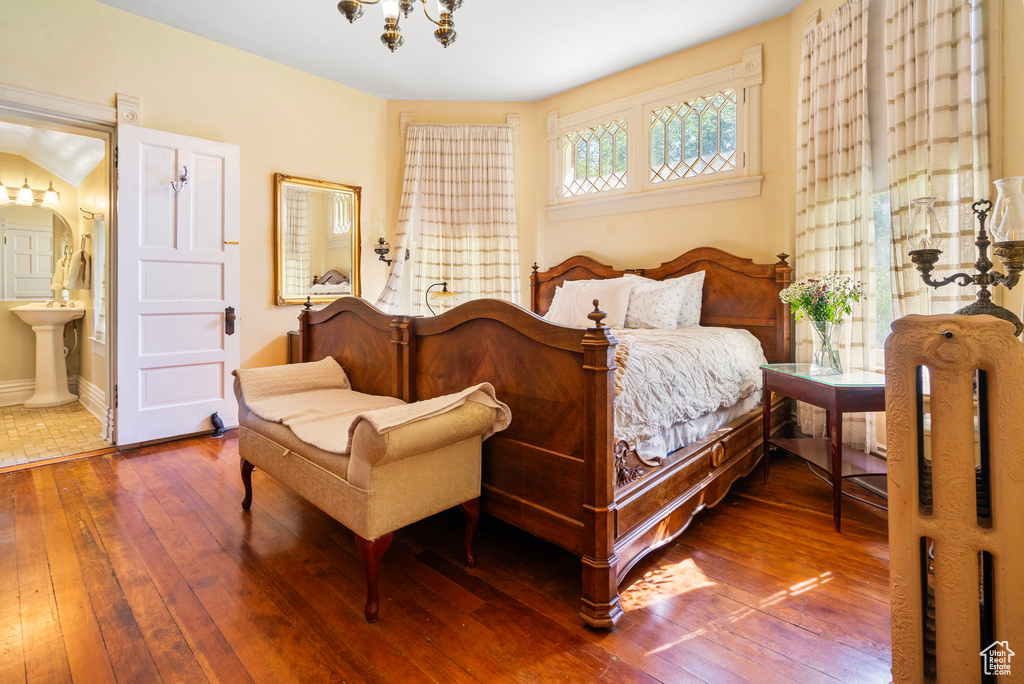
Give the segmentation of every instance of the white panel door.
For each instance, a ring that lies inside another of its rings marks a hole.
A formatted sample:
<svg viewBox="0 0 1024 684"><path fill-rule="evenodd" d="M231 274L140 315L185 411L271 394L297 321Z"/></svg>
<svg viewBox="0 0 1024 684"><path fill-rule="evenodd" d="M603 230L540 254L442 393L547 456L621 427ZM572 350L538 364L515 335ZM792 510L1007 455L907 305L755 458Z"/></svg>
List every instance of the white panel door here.
<svg viewBox="0 0 1024 684"><path fill-rule="evenodd" d="M53 272L53 228L43 228L35 226L8 224L4 238L4 298L9 300L30 301L49 300L51 296L50 288Z"/></svg>
<svg viewBox="0 0 1024 684"><path fill-rule="evenodd" d="M211 414L217 412L227 427L237 426L237 406L233 393L231 372L240 365L240 325L236 321L234 334L227 334L226 307L238 309L240 288L239 233L239 150L237 146L132 126L121 126L118 131L117 334L117 444L124 445L211 431ZM188 182L178 191L172 187L187 166Z"/></svg>

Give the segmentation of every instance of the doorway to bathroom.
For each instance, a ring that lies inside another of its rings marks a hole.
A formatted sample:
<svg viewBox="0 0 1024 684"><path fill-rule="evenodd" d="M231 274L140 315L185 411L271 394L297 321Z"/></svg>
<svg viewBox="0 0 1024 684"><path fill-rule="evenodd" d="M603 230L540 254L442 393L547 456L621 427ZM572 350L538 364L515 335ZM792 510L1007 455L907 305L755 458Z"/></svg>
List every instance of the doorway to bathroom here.
<svg viewBox="0 0 1024 684"><path fill-rule="evenodd" d="M110 229L113 160L110 130L80 126L40 116L0 108L0 471L36 462L114 451L109 315L111 250Z"/></svg>

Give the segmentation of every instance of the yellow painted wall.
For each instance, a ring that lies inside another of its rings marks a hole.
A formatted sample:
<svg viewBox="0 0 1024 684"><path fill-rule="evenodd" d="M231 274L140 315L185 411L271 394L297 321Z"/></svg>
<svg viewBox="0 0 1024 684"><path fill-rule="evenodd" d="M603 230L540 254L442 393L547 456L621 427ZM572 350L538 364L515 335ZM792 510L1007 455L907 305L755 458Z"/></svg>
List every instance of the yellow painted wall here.
<svg viewBox="0 0 1024 684"><path fill-rule="evenodd" d="M400 117L403 112L412 112L414 123L476 124L504 124L509 113L520 115L520 139L517 152L517 211L520 241L520 268L522 277L524 303L528 294L530 268L537 256L537 200L534 188L537 182L537 168L535 139L543 134L543 126L537 127L534 103L504 102L396 101L388 101L387 112L387 214L374 215L370 221L364 212L364 230L372 242L377 239L377 218L386 218L388 241L394 245L398 213L401 200L405 148L400 133ZM386 265L378 261L369 267L369 272L387 273ZM375 300L380 290L379 286L377 291L366 290L368 299ZM543 165L547 163L545 155Z"/></svg>
<svg viewBox="0 0 1024 684"><path fill-rule="evenodd" d="M100 288L96 277L91 280L92 289L88 291L76 293L76 297L86 302L89 309L83 323L83 333L81 341L80 366L79 375L105 393L108 385L108 360L109 343L99 343L93 340L95 333L95 312L99 304L98 299ZM111 170L108 148L107 156L90 174L78 189L78 200L81 208L98 215L102 214L106 217L107 246L111 235L109 174ZM81 233L88 233L93 236L87 246L87 250L94 260L98 247L96 236L96 222L88 220L80 213ZM108 329L106 339L109 340L111 336ZM108 301L107 309L108 315L111 309ZM93 268L92 261L89 268Z"/></svg>
<svg viewBox="0 0 1024 684"><path fill-rule="evenodd" d="M32 329L18 318L10 310L27 302L0 302L0 382L19 380L29 380L34 378L35 338ZM0 179L9 187L19 188L26 180L33 189L46 189L51 181L60 195L60 205L54 209L62 215L72 229L73 239L78 239L78 192L76 188L20 155L0 153ZM29 211L44 219L33 223L53 225L47 209L15 207L12 211L24 212ZM79 356L77 352L68 361L69 374L78 373ZM66 343L70 347L73 341L73 335L68 335ZM53 249L60 250L60 244L56 243ZM4 215L4 209L0 208L0 215Z"/></svg>
<svg viewBox="0 0 1024 684"><path fill-rule="evenodd" d="M242 300L239 304L243 366L258 366L285 362L285 331L297 328L298 307L274 307L272 203L274 171L363 186L364 218L383 212L386 177L380 155L387 145L384 134L387 106L384 100L338 84L89 0L8 0L0 14L0 63L12 65L1 78L6 83L99 103L113 104L116 91L141 97L143 126L240 145L241 151L241 212ZM380 268L364 266L366 291L378 292L384 283ZM374 256L366 246L362 253Z"/></svg>
<svg viewBox="0 0 1024 684"><path fill-rule="evenodd" d="M790 17L785 16L570 90L535 104L535 118L538 134L535 144L538 174L534 190L539 210L538 223L542 248L541 267L550 267L572 255L582 253L617 267L651 267L698 246L712 246L762 262L773 263L778 252L793 253L795 192L792 149L795 144L795 81L792 70ZM764 45L764 73L762 93L762 164L764 180L760 197L566 221L548 221L543 208L548 204L548 144L545 131L546 117L551 109L566 115L633 95L739 62L745 49L759 43Z"/></svg>

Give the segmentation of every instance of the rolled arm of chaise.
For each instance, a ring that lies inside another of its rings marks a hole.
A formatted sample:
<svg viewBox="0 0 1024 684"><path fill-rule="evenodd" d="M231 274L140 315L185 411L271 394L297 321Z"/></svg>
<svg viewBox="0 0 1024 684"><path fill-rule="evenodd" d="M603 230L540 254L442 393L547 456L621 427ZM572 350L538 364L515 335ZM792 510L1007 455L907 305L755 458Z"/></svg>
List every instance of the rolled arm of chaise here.
<svg viewBox="0 0 1024 684"><path fill-rule="evenodd" d="M370 421L362 420L356 425L352 438L348 478L351 484L358 487L368 488L372 470L403 459L433 452L474 437L481 437L493 427L498 410L475 401L467 400L463 404L453 407L442 413L423 418L383 433L378 433Z"/></svg>

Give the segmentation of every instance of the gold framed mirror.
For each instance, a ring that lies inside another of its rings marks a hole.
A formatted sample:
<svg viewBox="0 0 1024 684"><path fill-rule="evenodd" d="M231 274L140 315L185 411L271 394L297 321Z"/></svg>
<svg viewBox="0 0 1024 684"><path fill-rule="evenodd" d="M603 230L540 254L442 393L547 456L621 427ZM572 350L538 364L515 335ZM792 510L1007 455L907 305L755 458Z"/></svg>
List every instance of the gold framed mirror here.
<svg viewBox="0 0 1024 684"><path fill-rule="evenodd" d="M360 219L361 187L297 177L279 173L274 175L275 189L275 251L276 305L303 304L310 298L315 303L327 303L346 295L360 296Z"/></svg>

